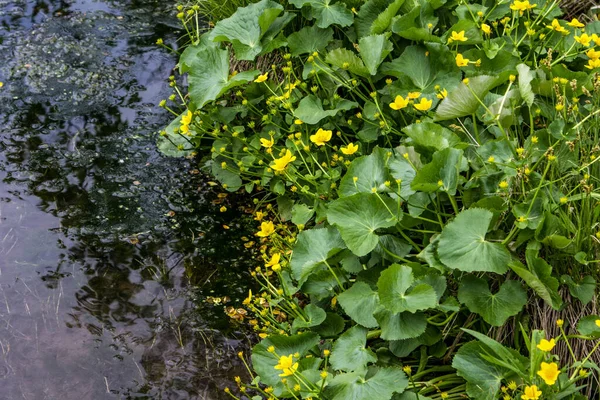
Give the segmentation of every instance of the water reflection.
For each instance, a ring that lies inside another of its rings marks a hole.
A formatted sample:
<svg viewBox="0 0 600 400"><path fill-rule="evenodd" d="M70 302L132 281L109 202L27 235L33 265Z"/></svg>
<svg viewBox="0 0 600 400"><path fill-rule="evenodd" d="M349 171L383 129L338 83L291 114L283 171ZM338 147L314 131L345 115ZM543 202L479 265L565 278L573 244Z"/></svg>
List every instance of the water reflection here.
<svg viewBox="0 0 600 400"><path fill-rule="evenodd" d="M152 46L158 36L174 42L172 22L163 3L148 1L46 1L0 0L0 80L6 83L0 91L0 357L0 399L88 399L123 398L172 399L223 399L222 388L233 376L244 373L235 353L248 344L245 335L232 329L219 306L204 303L206 296L229 296L234 300L244 298L248 255L239 239L246 233L237 212L218 214L217 195L195 171L192 161L165 159L155 152L153 134L170 118L154 106L167 95L164 82L175 62L172 56Z"/></svg>

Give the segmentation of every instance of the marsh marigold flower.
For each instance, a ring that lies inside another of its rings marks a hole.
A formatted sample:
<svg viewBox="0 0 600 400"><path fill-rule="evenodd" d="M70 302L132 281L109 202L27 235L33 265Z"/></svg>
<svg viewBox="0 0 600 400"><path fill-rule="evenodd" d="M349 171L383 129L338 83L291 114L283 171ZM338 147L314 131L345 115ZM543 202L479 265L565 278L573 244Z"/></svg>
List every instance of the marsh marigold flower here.
<svg viewBox="0 0 600 400"><path fill-rule="evenodd" d="M451 43L457 41L464 42L468 40L469 39L465 36L465 32L464 30L460 31L461 32L452 31L450 38L448 39L448 43Z"/></svg>
<svg viewBox="0 0 600 400"><path fill-rule="evenodd" d="M279 271L281 268L280 261L280 257L281 257L280 253L274 253L271 258L265 265L266 267L270 267L273 271Z"/></svg>
<svg viewBox="0 0 600 400"><path fill-rule="evenodd" d="M266 73L258 76L254 81L254 82L259 83L265 82L268 78L268 73Z"/></svg>
<svg viewBox="0 0 600 400"><path fill-rule="evenodd" d="M491 27L488 25L484 23L481 24L481 29L484 34L489 35L491 34Z"/></svg>
<svg viewBox="0 0 600 400"><path fill-rule="evenodd" d="M561 33L568 34L568 32L564 27L560 25L559 21L557 19L553 19L551 25L547 25L547 29L548 28Z"/></svg>
<svg viewBox="0 0 600 400"><path fill-rule="evenodd" d="M568 25L575 28L583 28L585 25L579 21L578 20L577 18L574 18L571 20L572 21L566 24Z"/></svg>
<svg viewBox="0 0 600 400"><path fill-rule="evenodd" d="M326 144L329 140L331 140L332 135L332 131L330 130L324 130L320 127L317 132L314 134L310 136L310 141L314 143L318 146L322 146Z"/></svg>
<svg viewBox="0 0 600 400"><path fill-rule="evenodd" d="M447 97L448 93L447 89L443 89L437 93L436 96L439 99L443 99Z"/></svg>
<svg viewBox="0 0 600 400"><path fill-rule="evenodd" d="M343 154L347 155L351 155L355 153L358 149L360 147L356 144L350 143L345 147L341 147L340 149Z"/></svg>
<svg viewBox="0 0 600 400"><path fill-rule="evenodd" d="M592 59L588 60L588 64L584 66L589 69L595 69L600 67L600 59Z"/></svg>
<svg viewBox="0 0 600 400"><path fill-rule="evenodd" d="M400 110L407 107L409 103L409 98L404 99L402 96L398 95L397 97L396 95L394 102L389 104L390 108L394 109L395 110Z"/></svg>
<svg viewBox="0 0 600 400"><path fill-rule="evenodd" d="M421 93L419 92L409 92L407 96L408 99L418 99L421 95Z"/></svg>
<svg viewBox="0 0 600 400"><path fill-rule="evenodd" d="M298 368L299 364L293 360L293 355L290 354L289 356L280 356L278 364L273 367L277 370L281 370L283 372L278 376L289 376L293 375Z"/></svg>
<svg viewBox="0 0 600 400"><path fill-rule="evenodd" d="M555 346L556 343L554 338L550 339L551 340L542 339L538 345L537 346L538 349L542 351L547 352L551 351Z"/></svg>
<svg viewBox="0 0 600 400"><path fill-rule="evenodd" d="M523 15L525 11L529 11L537 6L537 4L530 4L529 0L519 1L521 0L516 0L510 5L510 9L514 11L519 11L519 15Z"/></svg>
<svg viewBox="0 0 600 400"><path fill-rule="evenodd" d="M415 103L414 106L414 108L420 111L426 111L430 109L432 105L433 101L425 98L421 98L421 100L419 103Z"/></svg>
<svg viewBox="0 0 600 400"><path fill-rule="evenodd" d="M541 369L537 373L544 381L548 385L553 385L556 381L560 372L556 363L549 363L541 362Z"/></svg>
<svg viewBox="0 0 600 400"><path fill-rule="evenodd" d="M286 149L286 150L285 154L281 157L273 161L274 164L270 167L274 170L279 171L284 171L288 165L292 162L296 160L296 157L292 155L292 154L289 149Z"/></svg>
<svg viewBox="0 0 600 400"><path fill-rule="evenodd" d="M261 225L260 230L256 235L260 237L267 237L273 233L274 233L275 229L274 225L272 221L268 221L266 222L262 222Z"/></svg>
<svg viewBox="0 0 600 400"><path fill-rule="evenodd" d="M595 323L597 327L600 327L600 319L596 319L598 320L595 320Z"/></svg>
<svg viewBox="0 0 600 400"><path fill-rule="evenodd" d="M270 139L262 138L260 140L261 146L265 147L266 148L270 148L273 146L274 142L274 140L272 136Z"/></svg>
<svg viewBox="0 0 600 400"><path fill-rule="evenodd" d="M468 65L470 60L466 58L463 57L461 53L457 54L455 59L458 67L464 67Z"/></svg>
<svg viewBox="0 0 600 400"><path fill-rule="evenodd" d="M589 47L592 41L592 37L584 33L580 36L574 36L575 41L586 47Z"/></svg>
<svg viewBox="0 0 600 400"><path fill-rule="evenodd" d="M535 400L539 399L542 394L542 393L535 384L531 386L527 386L525 387L523 395L521 395L521 399L524 400Z"/></svg>
<svg viewBox="0 0 600 400"><path fill-rule="evenodd" d="M590 49L585 53L590 59L595 60L600 59L600 51L597 51L593 49Z"/></svg>

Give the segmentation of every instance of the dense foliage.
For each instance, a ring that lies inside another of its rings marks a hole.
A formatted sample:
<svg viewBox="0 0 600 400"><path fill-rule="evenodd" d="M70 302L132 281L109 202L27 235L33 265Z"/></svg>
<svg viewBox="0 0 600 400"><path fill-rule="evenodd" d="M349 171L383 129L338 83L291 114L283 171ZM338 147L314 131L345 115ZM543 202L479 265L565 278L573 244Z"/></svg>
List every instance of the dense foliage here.
<svg viewBox="0 0 600 400"><path fill-rule="evenodd" d="M226 190L256 193L257 243L265 263L253 273L263 288L260 294L249 294L242 309L228 308L231 318L250 323L263 340L252 351L250 370L254 381L238 384L240 390L258 398L370 399L506 398L535 399L585 398L580 390L591 383L589 371L600 371L591 360L600 338L600 316L584 316L575 328L558 319L559 336L553 338L530 324L525 307L539 299L557 311L565 309L564 297L585 304L594 301L600 238L598 177L600 93L600 24L563 20L556 1L376 0L361 1L299 0L264 0L241 7L203 34L198 27L198 6L179 9L191 41L180 56L179 70L188 77L187 95L172 82L179 96L161 104L178 115L160 136L159 148L170 156L202 156L206 166ZM595 340L592 352L575 353L571 341ZM568 359L551 353L557 342L568 348ZM270 70L257 70L267 60L274 60ZM232 59L241 70L231 70ZM497 342L486 335L495 331Z"/></svg>

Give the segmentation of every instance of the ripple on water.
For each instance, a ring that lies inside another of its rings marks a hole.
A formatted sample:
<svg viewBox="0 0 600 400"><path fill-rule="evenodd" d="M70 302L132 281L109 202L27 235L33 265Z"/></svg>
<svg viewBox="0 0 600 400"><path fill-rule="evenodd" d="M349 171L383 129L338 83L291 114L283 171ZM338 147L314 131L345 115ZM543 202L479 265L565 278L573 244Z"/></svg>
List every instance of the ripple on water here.
<svg viewBox="0 0 600 400"><path fill-rule="evenodd" d="M164 83L174 65L174 57L152 46L158 36L173 41L175 21L168 16L162 1L0 1L0 80L6 83L0 94L0 269L0 399L102 399L107 398L221 399L223 385L244 372L235 353L246 346L247 338L229 325L220 307L203 303L204 297L229 295L234 301L244 298L248 256L239 239L246 232L234 213L217 214L216 196L199 176L188 172L197 167L189 160L164 159L154 148L154 134L170 117L154 106L168 94ZM234 228L224 231L224 222Z"/></svg>

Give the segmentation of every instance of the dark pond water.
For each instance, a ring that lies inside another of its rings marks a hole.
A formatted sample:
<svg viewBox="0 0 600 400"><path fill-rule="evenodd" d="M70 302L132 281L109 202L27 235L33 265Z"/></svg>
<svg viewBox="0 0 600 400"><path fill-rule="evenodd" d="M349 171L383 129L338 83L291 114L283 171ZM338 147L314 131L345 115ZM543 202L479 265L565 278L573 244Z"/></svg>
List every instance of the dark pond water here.
<svg viewBox="0 0 600 400"><path fill-rule="evenodd" d="M64 1L0 0L0 81L4 82L0 95L0 399L225 399L222 389L234 376L244 372L235 353L246 346L247 338L230 326L219 305L205 303L207 296L230 296L233 302L244 297L248 257L239 238L247 233L236 219L238 212L218 213L217 197L191 161L162 158L154 147L155 134L170 118L155 105L170 94L166 81L176 61L171 54L154 46L157 37L174 44L178 33L169 1L83 0Z"/></svg>

